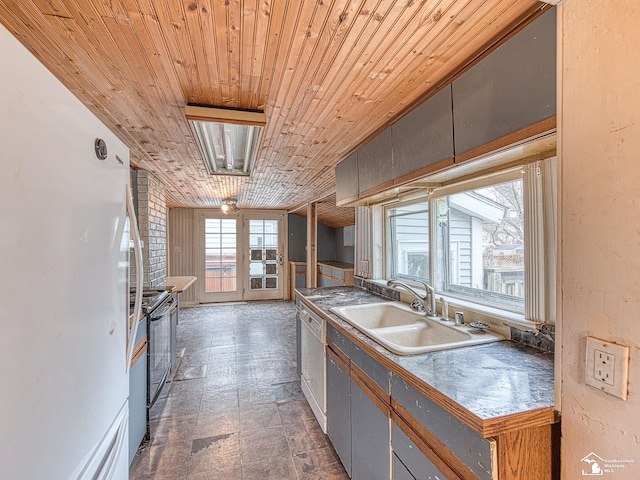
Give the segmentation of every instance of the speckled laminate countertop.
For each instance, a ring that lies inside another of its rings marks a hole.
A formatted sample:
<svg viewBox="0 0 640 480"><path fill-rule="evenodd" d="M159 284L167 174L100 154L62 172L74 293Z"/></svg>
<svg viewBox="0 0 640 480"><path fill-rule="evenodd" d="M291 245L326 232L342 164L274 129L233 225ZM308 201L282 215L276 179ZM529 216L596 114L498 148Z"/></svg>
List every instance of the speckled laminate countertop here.
<svg viewBox="0 0 640 480"><path fill-rule="evenodd" d="M514 342L507 341L409 356L400 356L390 352L352 326L329 311L330 307L389 301L383 298L355 287L326 287L311 289L297 289L302 301L343 331L374 358L399 376L413 385L483 435L488 436L499 427L507 430L510 416L514 421L522 421L524 417L530 417L535 423L546 424L554 422L554 369L553 356Z"/></svg>

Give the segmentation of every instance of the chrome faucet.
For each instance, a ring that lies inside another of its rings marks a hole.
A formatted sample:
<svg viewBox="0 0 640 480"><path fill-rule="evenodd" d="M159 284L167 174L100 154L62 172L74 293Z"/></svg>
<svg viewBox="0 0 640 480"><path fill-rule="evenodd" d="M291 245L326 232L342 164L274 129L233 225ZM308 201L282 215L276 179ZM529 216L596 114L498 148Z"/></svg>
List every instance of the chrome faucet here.
<svg viewBox="0 0 640 480"><path fill-rule="evenodd" d="M416 299L411 305L413 306L416 301L419 306L419 308L413 308L426 314L431 316L436 315L436 301L434 288L422 281L418 281L425 286L425 295L422 295L406 284L402 282L392 279L387 280L387 286L393 288L400 287L413 295ZM425 305L426 300L429 300L429 306Z"/></svg>

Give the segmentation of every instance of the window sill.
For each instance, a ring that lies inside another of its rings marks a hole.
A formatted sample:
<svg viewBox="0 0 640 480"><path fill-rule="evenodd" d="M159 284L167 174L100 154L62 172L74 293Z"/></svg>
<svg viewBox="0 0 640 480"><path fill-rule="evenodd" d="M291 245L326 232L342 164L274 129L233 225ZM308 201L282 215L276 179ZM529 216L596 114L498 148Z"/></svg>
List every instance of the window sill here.
<svg viewBox="0 0 640 480"><path fill-rule="evenodd" d="M466 313L492 320L494 324L501 324L521 330L537 333L544 324L540 322L535 322L525 319L524 315L522 314L480 304L441 294L436 292L436 299L439 301L442 297L446 300L449 306L449 317L452 317L455 310L461 310ZM364 282L370 282L388 289L386 280L376 279L369 279ZM413 288L420 293L426 293L423 289L417 287ZM402 294L406 293L399 289L397 289ZM476 321L476 319L470 319L467 321Z"/></svg>

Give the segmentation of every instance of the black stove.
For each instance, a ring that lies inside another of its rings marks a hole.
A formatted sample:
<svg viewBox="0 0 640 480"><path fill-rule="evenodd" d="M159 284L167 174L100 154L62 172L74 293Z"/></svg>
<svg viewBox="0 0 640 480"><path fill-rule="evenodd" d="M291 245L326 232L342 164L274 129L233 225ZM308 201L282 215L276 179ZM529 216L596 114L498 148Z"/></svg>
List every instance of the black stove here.
<svg viewBox="0 0 640 480"><path fill-rule="evenodd" d="M145 314L151 313L169 297L170 293L164 289L158 288L144 288L142 295L142 312ZM133 311L135 299L135 290L131 289L130 292L130 309Z"/></svg>

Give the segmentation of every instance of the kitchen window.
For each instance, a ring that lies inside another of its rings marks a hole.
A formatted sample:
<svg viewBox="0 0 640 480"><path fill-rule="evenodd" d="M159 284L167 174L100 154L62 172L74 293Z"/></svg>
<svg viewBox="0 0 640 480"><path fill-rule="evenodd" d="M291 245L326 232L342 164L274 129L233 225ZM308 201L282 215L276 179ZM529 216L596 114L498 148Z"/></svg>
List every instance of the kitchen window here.
<svg viewBox="0 0 640 480"><path fill-rule="evenodd" d="M391 251L389 252L391 277L398 279L417 279L428 282L430 277L429 246L429 206L427 200L395 206L388 210L388 220L390 227L390 239Z"/></svg>
<svg viewBox="0 0 640 480"><path fill-rule="evenodd" d="M385 226L382 271L384 278L394 278L418 285L417 281L425 281L434 287L437 295L479 311L483 311L530 324L553 323L555 292L555 158L452 185L435 187L426 195L395 201L372 210L384 212Z"/></svg>
<svg viewBox="0 0 640 480"><path fill-rule="evenodd" d="M451 296L519 312L524 312L525 243L523 197L523 181L521 176L512 180L470 189L438 197L433 200L436 212L435 255L437 265L434 286L438 291Z"/></svg>

